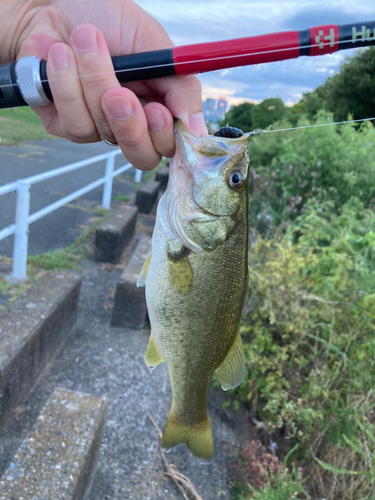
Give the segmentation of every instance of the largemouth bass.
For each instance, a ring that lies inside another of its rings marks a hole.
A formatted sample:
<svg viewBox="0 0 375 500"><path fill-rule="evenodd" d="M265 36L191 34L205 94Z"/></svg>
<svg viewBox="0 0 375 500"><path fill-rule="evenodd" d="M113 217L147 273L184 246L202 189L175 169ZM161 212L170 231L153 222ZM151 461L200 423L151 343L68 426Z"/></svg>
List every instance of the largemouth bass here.
<svg viewBox="0 0 375 500"><path fill-rule="evenodd" d="M158 206L151 248L138 281L138 286L146 283L146 298L151 327L151 334L145 358L147 365L151 368L165 361L168 367L173 397L172 406L162 438L162 447L167 450L183 442L196 457L204 461L210 461L214 452L211 423L207 410L207 399L210 382L215 371L224 390L238 386L242 382L245 372L244 354L238 328L247 287L248 217L248 157L247 148L250 134L243 135L238 129L222 128L216 136L194 137L178 120L175 124L176 152L171 162L168 187Z"/></svg>

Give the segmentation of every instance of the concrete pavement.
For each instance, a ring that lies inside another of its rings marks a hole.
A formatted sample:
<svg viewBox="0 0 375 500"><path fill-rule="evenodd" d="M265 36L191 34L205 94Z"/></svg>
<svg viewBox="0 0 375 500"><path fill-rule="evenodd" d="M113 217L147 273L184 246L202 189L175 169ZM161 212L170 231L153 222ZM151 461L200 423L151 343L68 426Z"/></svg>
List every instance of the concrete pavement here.
<svg viewBox="0 0 375 500"><path fill-rule="evenodd" d="M160 427L164 427L171 403L171 393L166 365L162 364L150 373L143 361L149 335L149 330L133 330L110 326L112 293L121 273L121 269L109 269L86 259L82 264L81 272L83 279L79 309L78 320L60 353L39 379L25 404L20 407L9 417L0 433L0 477L9 464L20 442L25 437L49 396L56 387L87 393L107 400L107 412L97 470L89 500L177 500L181 498L174 484L166 477L158 451L158 440L156 432L146 416L148 410ZM221 406L225 397L222 390L211 390L209 401L209 410L212 421L216 451L212 465L202 465L181 446L173 450L167 455L167 459L192 480L197 490L204 500L217 500L219 493L224 498L230 499L227 481L227 458L223 441L238 446L246 433L234 423L240 417L239 413L229 409L223 412Z"/></svg>
<svg viewBox="0 0 375 500"><path fill-rule="evenodd" d="M46 140L27 143L17 146L0 146L0 186L22 178L41 173L78 161L114 150L103 142L91 144L74 144L62 138L51 141ZM68 246L76 240L81 234L83 226L90 224L90 219L95 215L86 209L101 206L103 188L99 187L69 205L61 208L31 225L29 237L29 254L33 255ZM54 202L103 176L105 171L105 162L101 162L37 184L31 187L31 213L36 211ZM14 223L15 219L15 208L16 196L14 192L0 197L0 229ZM135 190L133 183L134 169L114 179L113 190L113 195L121 194L128 195L132 194ZM13 256L13 236L0 242L0 254L9 257ZM121 167L127 161L120 154L116 159L115 168Z"/></svg>

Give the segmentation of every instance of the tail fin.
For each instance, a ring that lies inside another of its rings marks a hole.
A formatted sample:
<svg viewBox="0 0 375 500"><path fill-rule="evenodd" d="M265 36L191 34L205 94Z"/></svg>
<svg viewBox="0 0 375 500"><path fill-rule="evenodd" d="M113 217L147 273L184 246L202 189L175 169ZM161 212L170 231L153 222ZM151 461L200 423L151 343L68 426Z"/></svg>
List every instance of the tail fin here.
<svg viewBox="0 0 375 500"><path fill-rule="evenodd" d="M162 445L163 449L168 450L184 442L193 455L205 462L209 462L212 458L214 453L214 448L211 423L208 413L205 420L194 427L186 425L177 418L172 406L172 408L167 421L162 439Z"/></svg>

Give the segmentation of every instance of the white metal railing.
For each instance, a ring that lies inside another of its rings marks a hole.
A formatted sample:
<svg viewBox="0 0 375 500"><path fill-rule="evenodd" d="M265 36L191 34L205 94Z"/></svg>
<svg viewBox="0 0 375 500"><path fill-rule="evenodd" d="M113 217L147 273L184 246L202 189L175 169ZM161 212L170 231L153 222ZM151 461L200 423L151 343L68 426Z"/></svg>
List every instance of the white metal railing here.
<svg viewBox="0 0 375 500"><path fill-rule="evenodd" d="M73 163L44 173L21 179L6 185L0 186L0 196L13 192L17 192L16 209L16 218L15 223L5 228L0 231L0 241L11 235L15 235L13 255L13 265L12 280L15 282L21 282L27 280L27 266L29 225L79 197L104 184L102 202L103 208L110 209L112 193L113 178L133 167L128 163L114 171L115 157L121 154L121 150L119 148L114 151L96 156L91 158ZM106 160L105 176L101 178L51 204L30 215L30 190L32 185L104 160ZM136 169L135 181L140 183L142 176L142 171Z"/></svg>

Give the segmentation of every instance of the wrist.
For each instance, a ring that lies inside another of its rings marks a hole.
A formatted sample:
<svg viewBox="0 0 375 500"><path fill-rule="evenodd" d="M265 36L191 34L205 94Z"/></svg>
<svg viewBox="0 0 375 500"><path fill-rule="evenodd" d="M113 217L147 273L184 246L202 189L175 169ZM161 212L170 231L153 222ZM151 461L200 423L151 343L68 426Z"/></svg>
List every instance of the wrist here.
<svg viewBox="0 0 375 500"><path fill-rule="evenodd" d="M20 41L22 36L26 31L32 20L35 16L39 9L53 3L53 0L0 0L0 63L10 62L16 59L19 51Z"/></svg>

